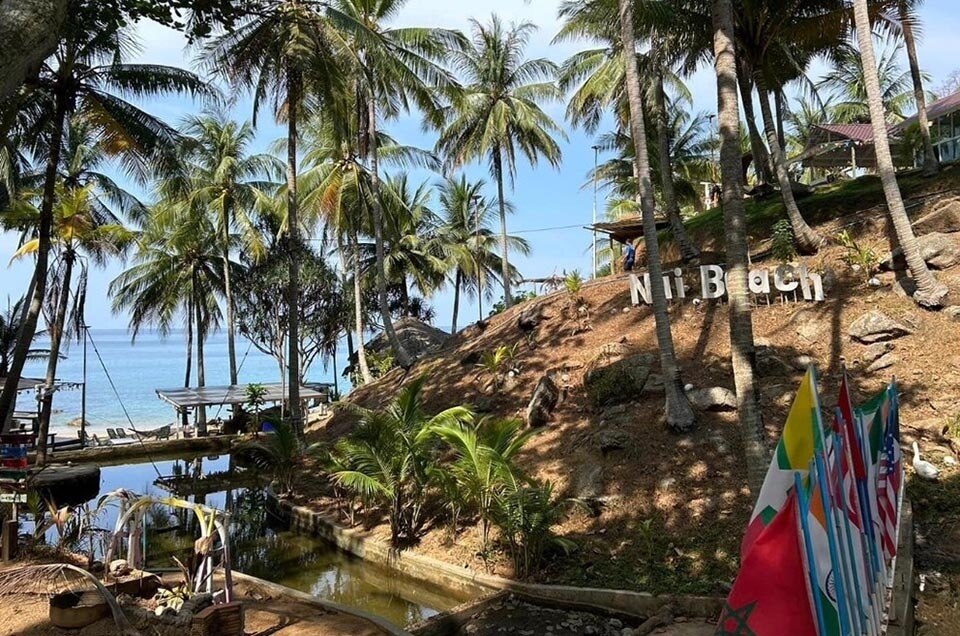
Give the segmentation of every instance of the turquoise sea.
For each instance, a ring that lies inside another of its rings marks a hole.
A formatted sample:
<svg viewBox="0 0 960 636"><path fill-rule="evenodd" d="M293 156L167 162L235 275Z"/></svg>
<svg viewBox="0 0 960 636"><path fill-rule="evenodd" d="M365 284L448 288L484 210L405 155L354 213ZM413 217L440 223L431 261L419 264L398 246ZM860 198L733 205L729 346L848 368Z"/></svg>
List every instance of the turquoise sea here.
<svg viewBox="0 0 960 636"><path fill-rule="evenodd" d="M93 429L130 425L124 412L124 407L136 428L150 428L174 422L174 409L157 397L156 389L184 386L186 342L183 332L172 332L163 338L154 332L141 332L133 342L128 331L122 329L106 330L91 329L87 349L87 419ZM238 335L236 344L240 383L280 381L280 372L276 362ZM205 345L206 381L207 386L230 384L226 335L221 331L209 337ZM68 422L81 415L81 391L77 389L60 391L55 397L51 430L65 430ZM83 375L83 343L71 342L58 366L58 379L67 382L81 382ZM334 382L333 367L325 368L319 358L310 370L307 380L315 382ZM46 364L46 360L27 362L23 376L44 377ZM22 393L17 404L18 410L35 410L35 393ZM345 344L338 353L337 368L339 374L346 363L347 353ZM340 390L345 393L349 388L349 382L340 377ZM43 338L38 338L35 344L38 348L46 346ZM196 355L191 385L196 385ZM108 374L115 384L119 398L109 383ZM102 365L97 355L97 350L104 361Z"/></svg>

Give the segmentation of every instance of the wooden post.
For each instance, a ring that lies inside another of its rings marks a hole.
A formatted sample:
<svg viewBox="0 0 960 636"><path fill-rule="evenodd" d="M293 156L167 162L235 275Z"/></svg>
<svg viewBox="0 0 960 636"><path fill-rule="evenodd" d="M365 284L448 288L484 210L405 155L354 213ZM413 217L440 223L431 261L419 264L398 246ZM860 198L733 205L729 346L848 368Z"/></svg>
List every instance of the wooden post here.
<svg viewBox="0 0 960 636"><path fill-rule="evenodd" d="M2 558L4 562L9 562L15 560L18 555L18 546L19 524L17 518L3 522L1 542L2 540Z"/></svg>

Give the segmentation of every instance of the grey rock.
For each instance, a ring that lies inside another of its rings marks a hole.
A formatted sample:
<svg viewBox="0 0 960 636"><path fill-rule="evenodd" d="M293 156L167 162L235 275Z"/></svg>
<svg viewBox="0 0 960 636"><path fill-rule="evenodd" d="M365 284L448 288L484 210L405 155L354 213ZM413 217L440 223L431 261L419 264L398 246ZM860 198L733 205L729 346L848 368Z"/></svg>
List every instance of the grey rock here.
<svg viewBox="0 0 960 636"><path fill-rule="evenodd" d="M650 373L641 393L644 395L656 395L663 394L664 388L663 375L656 373Z"/></svg>
<svg viewBox="0 0 960 636"><path fill-rule="evenodd" d="M126 559L115 559L110 562L108 569L111 575L115 577L123 576L130 573L132 570Z"/></svg>
<svg viewBox="0 0 960 636"><path fill-rule="evenodd" d="M594 362L584 376L584 387L591 402L596 406L601 406L632 401L640 397L650 375L654 357L649 354L636 354L607 364L601 359Z"/></svg>
<svg viewBox="0 0 960 636"><path fill-rule="evenodd" d="M855 340L865 344L869 344L896 339L911 333L911 329L876 309L862 315L851 324L847 333Z"/></svg>
<svg viewBox="0 0 960 636"><path fill-rule="evenodd" d="M917 237L917 246L924 261L931 267L935 269L946 269L960 263L960 247L954 238L940 232L934 232ZM897 248L890 253L885 260L881 262L880 266L884 271L901 270L907 268L901 248Z"/></svg>
<svg viewBox="0 0 960 636"><path fill-rule="evenodd" d="M582 466L574 475L573 484L574 497L588 501L602 497L604 489L604 477L603 466L600 464Z"/></svg>
<svg viewBox="0 0 960 636"><path fill-rule="evenodd" d="M792 374L794 370L792 366L779 357L775 355L768 349L760 349L757 358L758 369L764 376L788 375Z"/></svg>
<svg viewBox="0 0 960 636"><path fill-rule="evenodd" d="M960 231L960 200L954 199L942 203L931 212L923 216L913 223L915 233L921 235L932 233L951 233Z"/></svg>
<svg viewBox="0 0 960 636"><path fill-rule="evenodd" d="M886 369L892 366L898 362L898 359L891 353L886 353L869 365L866 369L866 373L872 373Z"/></svg>
<svg viewBox="0 0 960 636"><path fill-rule="evenodd" d="M822 284L823 290L825 295L829 295L832 290L835 289L839 281L837 273L832 267L826 266L821 272Z"/></svg>
<svg viewBox="0 0 960 636"><path fill-rule="evenodd" d="M560 390L550 372L540 379L534 391L525 413L525 419L528 426L539 427L548 423L560 399Z"/></svg>
<svg viewBox="0 0 960 636"><path fill-rule="evenodd" d="M960 322L960 306L954 305L955 306L950 306L943 310L946 315L953 320Z"/></svg>
<svg viewBox="0 0 960 636"><path fill-rule="evenodd" d="M693 406L704 411L728 411L737 409L737 400L734 392L723 387L708 387L710 388L694 389L687 392L687 396Z"/></svg>
<svg viewBox="0 0 960 636"><path fill-rule="evenodd" d="M916 291L917 287L913 279L905 276L900 276L893 284L892 288L895 294L903 298L912 299L913 295Z"/></svg>
<svg viewBox="0 0 960 636"><path fill-rule="evenodd" d="M861 361L865 364L869 365L876 361L894 349L895 345L890 342L878 342L868 346L861 357Z"/></svg>
<svg viewBox="0 0 960 636"><path fill-rule="evenodd" d="M816 364L816 360L812 356L806 355L800 355L791 359L790 364L794 370L804 371L812 365Z"/></svg>
<svg viewBox="0 0 960 636"><path fill-rule="evenodd" d="M597 442L600 450L605 453L612 451L625 449L629 445L630 439L629 435L625 431L618 429L601 431L597 438Z"/></svg>

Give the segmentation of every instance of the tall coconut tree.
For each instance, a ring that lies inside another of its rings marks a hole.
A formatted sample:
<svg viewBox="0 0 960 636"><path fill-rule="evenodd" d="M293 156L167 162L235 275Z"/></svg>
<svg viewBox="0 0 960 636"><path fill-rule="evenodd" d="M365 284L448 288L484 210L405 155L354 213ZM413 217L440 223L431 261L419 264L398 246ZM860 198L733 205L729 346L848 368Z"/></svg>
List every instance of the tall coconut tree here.
<svg viewBox="0 0 960 636"><path fill-rule="evenodd" d="M196 75L184 70L161 65L124 63L122 59L137 47L129 32L118 30L116 24L106 22L96 6L81 3L71 14L55 53L40 69L26 102L5 103L4 108L15 108L18 136L28 152L44 159L42 195L38 228L34 291L7 380L0 395L0 421L8 422L15 398L17 384L33 338L46 291L58 171L68 121L75 115L85 120L108 151L123 158L123 166L136 176L143 177L153 168L170 160L178 136L172 128L138 108L124 98L177 93L206 94L210 90Z"/></svg>
<svg viewBox="0 0 960 636"><path fill-rule="evenodd" d="M596 132L604 112L612 110L616 113L619 127L628 128L623 56L620 52L618 30L613 3L605 0L590 2L563 2L559 14L566 22L554 41L582 38L603 42L607 46L575 53L560 67L559 84L562 90L576 87L568 103L567 117L571 122L582 126L590 133ZM650 36L651 48L648 54L637 54L637 62L643 68L645 107L656 122L654 143L660 168L659 174L663 204L675 239L686 262L695 261L699 256L699 250L690 239L684 227L676 194L673 165L670 148L672 131L665 87L667 83L686 98L689 94L681 79L672 72L679 56L666 56L667 48L677 51L678 47L667 47L662 33Z"/></svg>
<svg viewBox="0 0 960 636"><path fill-rule="evenodd" d="M498 280L499 258L496 253L496 232L489 227L497 213L495 205L482 194L486 184L483 180L469 181L464 174L457 177L449 177L438 185L438 198L442 222L438 232L442 249L445 254L447 272L451 275L454 295L451 333L456 333L458 325L461 294L477 298L480 320L483 320L483 298L492 299L490 282ZM527 255L530 250L529 244L521 237L510 235L508 239L512 253ZM517 275L511 265L511 275Z"/></svg>
<svg viewBox="0 0 960 636"><path fill-rule="evenodd" d="M368 138L360 146L366 151L372 192L373 234L376 249L377 273L385 271L384 218L379 169L379 145L376 141L381 120L406 112L414 105L433 127L442 123L437 91L449 92L456 84L452 76L435 61L444 58L450 48L462 48L462 37L451 31L433 28L389 27L388 22L398 14L407 0L339 0L330 5L328 12L332 20L347 38L347 49L355 55L354 71L360 98L359 116L365 120L359 128ZM387 299L387 283L384 276L378 275L376 279L378 303L385 332L401 367L409 368L413 361L394 332Z"/></svg>
<svg viewBox="0 0 960 636"><path fill-rule="evenodd" d="M832 54L833 67L817 85L830 91L835 97L834 112L838 120L844 122L867 123L871 120L866 85L866 79L861 62L860 51L847 43ZM900 66L899 57L902 47L898 45L882 50L878 58L877 76L884 111L887 115L888 124L903 120L909 114L914 102L910 73Z"/></svg>
<svg viewBox="0 0 960 636"><path fill-rule="evenodd" d="M18 334L21 328L25 310L27 306L25 300L27 295L12 303L8 297L6 309L0 315L0 377L6 377L15 349ZM49 355L49 349L31 349L28 354L28 360L45 360Z"/></svg>
<svg viewBox="0 0 960 636"><path fill-rule="evenodd" d="M122 222L109 211L98 207L92 184L67 190L61 186L58 192L52 229L53 269L47 292L46 316L50 346L45 379L46 387L52 387L55 383L63 343L70 330L79 337L84 324L83 315L88 275L87 262L103 266L111 256L120 256L132 242L134 235L123 226ZM37 445L37 464L45 464L47 457L47 437L52 413L54 391L48 389L41 396ZM24 243L14 255L14 259L35 255L39 247L39 239L32 239ZM39 210L27 205L23 215L33 217L34 225L39 218ZM80 274L76 290L73 286L76 268ZM68 312L74 317L68 325Z"/></svg>
<svg viewBox="0 0 960 636"><path fill-rule="evenodd" d="M923 164L923 174L929 177L939 172L940 164L933 147L927 110L923 75L920 69L917 52L917 38L920 32L920 20L917 11L923 0L897 0L895 17L899 20L909 65L915 103L917 111L918 123L923 146L924 157Z"/></svg>
<svg viewBox="0 0 960 636"><path fill-rule="evenodd" d="M741 173L740 129L737 70L735 55L733 9L731 0L713 0L715 64L718 98L718 118L720 137L720 163L722 182L727 272L727 289L730 311L731 356L738 404L738 414L747 462L749 485L754 492L758 492L765 476L767 461L756 371L756 358L753 335L751 300L748 285L749 256L747 242L747 229Z"/></svg>
<svg viewBox="0 0 960 636"><path fill-rule="evenodd" d="M657 340L666 396L665 413L667 425L674 431L687 431L695 425L695 416L684 391L676 358L667 307L656 225L653 189L650 175L640 78L636 60L636 41L634 27L632 0L618 0L621 47L625 68L630 117L630 126L635 149L634 161L644 228L644 239L647 256Z"/></svg>
<svg viewBox="0 0 960 636"><path fill-rule="evenodd" d="M277 158L269 154L249 154L249 147L254 140L255 132L251 124L232 121L223 113L212 112L203 115L188 117L182 131L188 138L183 145L187 169L184 194L191 204L207 210L214 216L222 257L225 314L230 381L231 386L238 383L235 337L234 300L230 274L231 266L230 252L234 244L234 231L238 232L244 252L255 259L264 253L264 244L256 216L259 199L275 190L277 184L270 179L283 173L283 165Z"/></svg>
<svg viewBox="0 0 960 636"><path fill-rule="evenodd" d="M463 91L454 97L436 147L452 166L460 166L482 158L488 160L493 177L497 185L500 223L501 275L506 308L512 305L506 199L504 189L505 178L515 179L517 154L523 154L533 166L542 158L553 167L559 166L562 154L556 138L564 136L563 130L541 108L541 103L560 99L561 95L554 80L557 70L555 63L543 58L525 59L524 53L530 37L537 27L528 22L506 26L495 14L487 25L472 19L472 36L469 45L450 54L450 62L466 81Z"/></svg>
<svg viewBox="0 0 960 636"><path fill-rule="evenodd" d="M918 245L905 209L897 181L887 133L887 125L872 38L871 23L866 0L853 0L857 38L859 45L876 151L877 167L895 234L917 288L912 298L924 308L940 308L949 289L936 279L927 266Z"/></svg>
<svg viewBox="0 0 960 636"><path fill-rule="evenodd" d="M270 0L262 3L231 30L217 38L206 47L205 54L211 69L226 79L235 89L253 92L253 124L264 101L271 101L278 121L286 122L286 208L284 248L288 255L290 273L287 292L289 310L288 399L290 416L298 436L303 437L302 407L299 394L299 385L298 262L297 248L301 244L298 189L298 149L300 116L305 112L308 99L329 102L343 79L340 40L321 7L306 0Z"/></svg>
<svg viewBox="0 0 960 636"><path fill-rule="evenodd" d="M222 316L220 302L224 294L222 254L215 225L205 210L187 205L181 200L164 200L152 207L147 227L142 231L132 258L134 263L114 279L108 289L114 312L125 312L130 316L129 325L134 340L144 326L152 326L164 337L179 323L186 327L187 353L185 386L190 386L191 345L196 344L196 386L205 386L205 345L208 335L220 327ZM198 412L198 432L206 434L205 408L201 407Z"/></svg>

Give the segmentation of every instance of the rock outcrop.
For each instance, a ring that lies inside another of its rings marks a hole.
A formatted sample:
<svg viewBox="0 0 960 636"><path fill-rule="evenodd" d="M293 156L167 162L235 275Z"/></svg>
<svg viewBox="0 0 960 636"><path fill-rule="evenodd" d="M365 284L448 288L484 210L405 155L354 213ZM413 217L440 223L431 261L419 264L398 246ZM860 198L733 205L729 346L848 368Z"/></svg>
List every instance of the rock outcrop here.
<svg viewBox="0 0 960 636"><path fill-rule="evenodd" d="M873 310L862 315L851 324L848 330L849 336L856 341L866 344L871 344L896 339L912 333L912 329L879 311Z"/></svg>
<svg viewBox="0 0 960 636"><path fill-rule="evenodd" d="M543 426L549 422L552 414L560 399L560 390L551 372L541 378L534 391L525 413L525 419L528 426L535 427Z"/></svg>
<svg viewBox="0 0 960 636"><path fill-rule="evenodd" d="M707 387L709 388L693 389L687 391L687 396L693 406L698 409L704 411L725 411L736 410L738 405L735 393L727 388L721 387Z"/></svg>
<svg viewBox="0 0 960 636"><path fill-rule="evenodd" d="M584 387L593 406L598 407L632 401L640 398L651 372L654 357L649 354L637 354L606 363L602 357L593 363L584 376Z"/></svg>
<svg viewBox="0 0 960 636"><path fill-rule="evenodd" d="M939 232L934 232L917 237L917 246L925 262L932 268L941 270L949 268L960 263L960 245L952 236ZM901 248L897 248L890 253L885 260L881 262L880 267L884 271L901 270L907 268Z"/></svg>

